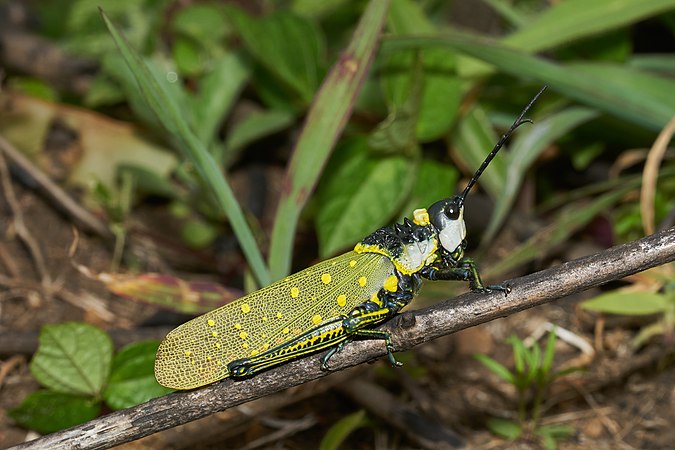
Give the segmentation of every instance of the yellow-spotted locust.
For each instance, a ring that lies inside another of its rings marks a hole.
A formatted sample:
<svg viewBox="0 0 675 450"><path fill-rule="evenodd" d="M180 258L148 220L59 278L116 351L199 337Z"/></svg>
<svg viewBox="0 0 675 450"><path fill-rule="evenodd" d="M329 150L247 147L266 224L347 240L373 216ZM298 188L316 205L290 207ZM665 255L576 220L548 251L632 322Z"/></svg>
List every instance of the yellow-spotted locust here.
<svg viewBox="0 0 675 450"><path fill-rule="evenodd" d="M473 291L500 291L508 295L509 287L501 284L484 286L473 260L465 256L466 230L463 215L466 196L513 131L528 120L523 117L544 90L544 87L530 102L488 155L470 180L461 194L438 201L426 209L417 209L412 213L413 220L405 219L403 223L379 229L356 244L353 250L310 267L183 324L169 333L159 347L155 364L155 376L160 384L175 389L193 389L228 377L243 378L307 354L328 350L321 358L321 369L327 369L330 358L353 338L384 340L391 364L397 366L390 333L373 328L393 317L413 299L420 287L423 279L468 281Z"/></svg>

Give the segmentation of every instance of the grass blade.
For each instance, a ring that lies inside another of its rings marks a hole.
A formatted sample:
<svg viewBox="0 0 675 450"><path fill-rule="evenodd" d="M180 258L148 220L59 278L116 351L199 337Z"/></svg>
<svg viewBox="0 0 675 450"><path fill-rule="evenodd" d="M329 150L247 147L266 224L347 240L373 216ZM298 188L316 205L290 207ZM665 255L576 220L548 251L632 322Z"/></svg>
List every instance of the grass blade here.
<svg viewBox="0 0 675 450"><path fill-rule="evenodd" d="M499 70L517 77L532 79L543 84L548 84L550 88L569 98L655 131L661 130L675 113L675 81L656 76L623 66L604 64L592 64L560 65L515 49L507 47L493 40L453 31L434 36L418 37L392 38L386 42L387 48L414 48L432 45L449 46L473 57L496 66Z"/></svg>
<svg viewBox="0 0 675 450"><path fill-rule="evenodd" d="M289 273L294 235L300 213L317 182L322 169L327 161L334 146L349 117L359 91L366 77L368 69L378 47L380 33L386 21L389 4L388 1L371 1L364 12L348 47L326 77L309 112L285 176L284 187L276 214L270 249L269 264L273 279L279 279Z"/></svg>
<svg viewBox="0 0 675 450"><path fill-rule="evenodd" d="M259 283L264 286L270 283L270 277L257 244L229 185L226 181L218 165L201 141L196 137L183 117L180 109L149 70L144 61L129 45L114 25L101 9L102 17L119 50L134 76L143 96L163 126L175 141L186 158L194 165L205 188L210 190L228 218L240 245Z"/></svg>

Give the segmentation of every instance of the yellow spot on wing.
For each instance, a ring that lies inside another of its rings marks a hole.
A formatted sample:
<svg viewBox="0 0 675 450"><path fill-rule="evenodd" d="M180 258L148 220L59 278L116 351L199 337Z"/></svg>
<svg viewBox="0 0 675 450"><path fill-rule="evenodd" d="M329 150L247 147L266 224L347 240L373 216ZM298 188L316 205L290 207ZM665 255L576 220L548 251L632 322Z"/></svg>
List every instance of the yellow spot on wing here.
<svg viewBox="0 0 675 450"><path fill-rule="evenodd" d="M186 357L188 357L192 355L192 352L188 350L187 349L184 353Z"/></svg>
<svg viewBox="0 0 675 450"><path fill-rule="evenodd" d="M321 316L317 314L312 317L312 322L314 325L318 325L322 321L322 317Z"/></svg>
<svg viewBox="0 0 675 450"><path fill-rule="evenodd" d="M251 310L250 305L247 303L243 303L241 306L241 311L246 314L247 312L248 314Z"/></svg>
<svg viewBox="0 0 675 450"><path fill-rule="evenodd" d="M213 331L212 334L213 337L217 337L218 336L218 332L217 331Z"/></svg>
<svg viewBox="0 0 675 450"><path fill-rule="evenodd" d="M239 337L242 339L246 339L248 337L248 333L243 331L239 334Z"/></svg>
<svg viewBox="0 0 675 450"><path fill-rule="evenodd" d="M325 273L321 275L321 282L326 285L330 283L332 279L331 275L327 273Z"/></svg>
<svg viewBox="0 0 675 450"><path fill-rule="evenodd" d="M240 330L242 329L242 325L240 323L236 323L234 326L235 329Z"/></svg>
<svg viewBox="0 0 675 450"><path fill-rule="evenodd" d="M290 294L292 298L296 298L299 296L299 292L300 292L298 287L292 287L290 291Z"/></svg>
<svg viewBox="0 0 675 450"><path fill-rule="evenodd" d="M344 294L340 294L337 298L337 302L338 306L343 307L346 305L346 301L347 299L345 295Z"/></svg>
<svg viewBox="0 0 675 450"><path fill-rule="evenodd" d="M387 291L392 292L396 292L398 289L398 278L394 275L390 275L385 281L383 286Z"/></svg>
<svg viewBox="0 0 675 450"><path fill-rule="evenodd" d="M365 287L367 283L367 278L365 276L361 276L358 280L358 284L362 287Z"/></svg>
<svg viewBox="0 0 675 450"><path fill-rule="evenodd" d="M291 330L287 327L286 326L283 330L284 335L285 334L288 334L290 331Z"/></svg>
<svg viewBox="0 0 675 450"><path fill-rule="evenodd" d="M357 263L356 260L350 260L349 265L349 266L353 268L354 267L355 267Z"/></svg>
<svg viewBox="0 0 675 450"><path fill-rule="evenodd" d="M283 317L281 313L282 312L278 312L276 315L277 320L278 319L281 319Z"/></svg>
<svg viewBox="0 0 675 450"><path fill-rule="evenodd" d="M207 322L208 325L211 326L215 326L215 321L213 319L209 319Z"/></svg>

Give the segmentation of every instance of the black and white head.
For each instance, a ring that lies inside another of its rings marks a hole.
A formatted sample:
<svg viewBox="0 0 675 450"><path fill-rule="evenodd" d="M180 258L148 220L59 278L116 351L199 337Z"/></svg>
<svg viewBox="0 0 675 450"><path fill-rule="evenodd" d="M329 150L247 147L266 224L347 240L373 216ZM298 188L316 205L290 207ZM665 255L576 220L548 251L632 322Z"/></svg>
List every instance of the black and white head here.
<svg viewBox="0 0 675 450"><path fill-rule="evenodd" d="M444 249L450 252L454 252L459 247L466 236L466 229L463 216L464 208L464 199L460 196L454 196L454 197L441 200L436 202L428 208L429 219L432 225L437 229L440 242Z"/></svg>
<svg viewBox="0 0 675 450"><path fill-rule="evenodd" d="M500 139L473 176L467 184L461 195L456 196L438 201L428 208L429 219L432 225L436 228L441 244L445 250L452 253L461 245L466 236L466 229L464 219L464 204L467 195L476 182L509 137L515 129L524 123L532 121L523 118L529 109L547 87L545 85L524 109L508 130Z"/></svg>

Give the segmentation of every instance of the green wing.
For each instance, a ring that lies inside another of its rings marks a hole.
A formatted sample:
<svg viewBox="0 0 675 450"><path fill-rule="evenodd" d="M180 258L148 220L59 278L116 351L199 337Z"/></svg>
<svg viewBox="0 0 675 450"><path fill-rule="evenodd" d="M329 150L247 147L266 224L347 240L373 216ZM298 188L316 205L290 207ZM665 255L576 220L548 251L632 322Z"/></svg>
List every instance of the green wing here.
<svg viewBox="0 0 675 450"><path fill-rule="evenodd" d="M381 289L385 280L394 273L394 267L388 258L378 254L349 252L343 255L324 261L185 323L169 333L158 349L155 365L155 374L159 384L176 389L190 389L205 385L229 376L226 365L231 361L256 355L283 343L331 318L349 313L353 308L367 300Z"/></svg>

